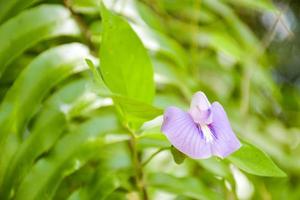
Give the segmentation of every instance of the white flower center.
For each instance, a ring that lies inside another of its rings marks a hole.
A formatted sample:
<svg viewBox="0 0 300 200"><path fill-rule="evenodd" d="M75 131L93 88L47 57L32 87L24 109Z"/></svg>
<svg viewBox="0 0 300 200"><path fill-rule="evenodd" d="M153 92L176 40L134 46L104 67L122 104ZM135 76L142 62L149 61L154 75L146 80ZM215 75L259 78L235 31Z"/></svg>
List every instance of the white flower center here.
<svg viewBox="0 0 300 200"><path fill-rule="evenodd" d="M213 140L213 134L210 129L207 125L200 125L201 130L203 134L204 138L207 143L211 143Z"/></svg>

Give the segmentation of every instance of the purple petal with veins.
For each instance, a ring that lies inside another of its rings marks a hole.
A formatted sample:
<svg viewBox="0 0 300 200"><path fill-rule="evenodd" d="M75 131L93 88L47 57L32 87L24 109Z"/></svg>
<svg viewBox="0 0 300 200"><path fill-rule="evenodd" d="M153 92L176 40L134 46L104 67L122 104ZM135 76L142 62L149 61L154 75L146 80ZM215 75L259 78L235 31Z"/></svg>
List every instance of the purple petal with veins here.
<svg viewBox="0 0 300 200"><path fill-rule="evenodd" d="M214 155L221 157L225 157L237 150L241 145L231 128L228 118L223 108L219 103L215 102L211 105L203 92L197 92L193 97L189 112L185 112L178 108L172 107L167 108L164 114L164 119L161 131L166 135L169 140L177 149L190 157L197 159L200 158L208 158Z"/></svg>
<svg viewBox="0 0 300 200"><path fill-rule="evenodd" d="M213 149L213 154L220 157L226 157L230 154L237 150L241 147L241 145L239 141L235 135L231 127L225 111L221 105L217 102L214 102L212 105L213 122L210 125L212 131L215 135L217 139L215 140L214 141L212 151Z"/></svg>
<svg viewBox="0 0 300 200"><path fill-rule="evenodd" d="M193 158L206 158L210 157L212 153L211 149L210 144L205 142L202 132L189 114L175 107L169 107L165 112L164 117L164 121L162 127L162 131L167 137L172 144L172 145L185 154Z"/></svg>

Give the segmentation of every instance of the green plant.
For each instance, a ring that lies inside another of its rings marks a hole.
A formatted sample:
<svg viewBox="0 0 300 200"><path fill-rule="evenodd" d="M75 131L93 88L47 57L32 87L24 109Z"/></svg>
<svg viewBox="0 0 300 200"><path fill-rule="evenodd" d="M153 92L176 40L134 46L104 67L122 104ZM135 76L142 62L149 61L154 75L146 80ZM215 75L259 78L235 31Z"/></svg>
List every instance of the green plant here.
<svg viewBox="0 0 300 200"><path fill-rule="evenodd" d="M254 190L248 198L263 198L266 194L280 199L277 188L285 185L286 190L282 195L288 195L288 199L296 199L299 192L290 193L293 189L286 174L272 161L270 156L291 176L298 176L300 163L298 158L299 144L294 152L289 146L296 137L297 128L289 129L284 127L285 122L279 120L272 113L280 104L280 90L271 77L267 66L270 61L265 51L265 47L237 13L238 7L254 12L278 12L275 6L267 0L253 1L218 0L158 1L107 1L105 6L94 0L67 0L63 2L24 0L0 1L0 95L0 199L20 199L25 200L60 199L162 199L165 192L175 199L227 199L238 198L239 177L245 178ZM172 147L160 130L162 110L171 105L186 108L193 93L198 90L206 91L208 95L224 104L237 134L244 142L242 148L225 159L213 158L205 160L193 160L184 156ZM285 142L280 139L280 129L289 137ZM286 177L276 179L276 184L270 183L272 179L259 177Z"/></svg>

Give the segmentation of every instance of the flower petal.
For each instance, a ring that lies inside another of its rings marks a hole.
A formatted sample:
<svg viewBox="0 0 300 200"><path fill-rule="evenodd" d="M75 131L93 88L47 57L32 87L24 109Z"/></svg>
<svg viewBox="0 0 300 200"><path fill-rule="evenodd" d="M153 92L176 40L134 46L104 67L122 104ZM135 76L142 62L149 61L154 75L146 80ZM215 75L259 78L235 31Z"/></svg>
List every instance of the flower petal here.
<svg viewBox="0 0 300 200"><path fill-rule="evenodd" d="M209 124L212 122L211 105L206 96L203 92L198 92L194 94L192 99L189 112L195 122L201 124Z"/></svg>
<svg viewBox="0 0 300 200"><path fill-rule="evenodd" d="M164 119L162 127L162 131L167 137L172 144L174 146L180 151L190 157L195 158L206 158L211 157L212 153L210 144L206 142L201 131L188 113L181 110L175 107L169 107L164 114Z"/></svg>
<svg viewBox="0 0 300 200"><path fill-rule="evenodd" d="M209 126L215 137L214 141L212 144L212 150L214 155L221 157L225 157L237 150L241 147L241 144L238 139L234 133L232 129L226 113L222 106L217 102L214 102L211 107L213 116L213 122Z"/></svg>

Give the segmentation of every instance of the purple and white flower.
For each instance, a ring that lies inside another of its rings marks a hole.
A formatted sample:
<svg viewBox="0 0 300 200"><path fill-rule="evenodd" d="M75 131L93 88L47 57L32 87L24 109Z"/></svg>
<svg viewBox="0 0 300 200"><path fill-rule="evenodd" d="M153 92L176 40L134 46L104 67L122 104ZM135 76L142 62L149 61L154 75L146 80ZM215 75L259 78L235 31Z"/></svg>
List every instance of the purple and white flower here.
<svg viewBox="0 0 300 200"><path fill-rule="evenodd" d="M222 158L226 157L241 147L241 144L235 135L232 129L225 111L220 103L216 102L210 103L203 92L198 92L193 96L189 111L185 112L176 107L170 107L165 110L163 124L161 130L167 137L173 146L183 153L194 159L201 159L208 158L214 155Z"/></svg>

